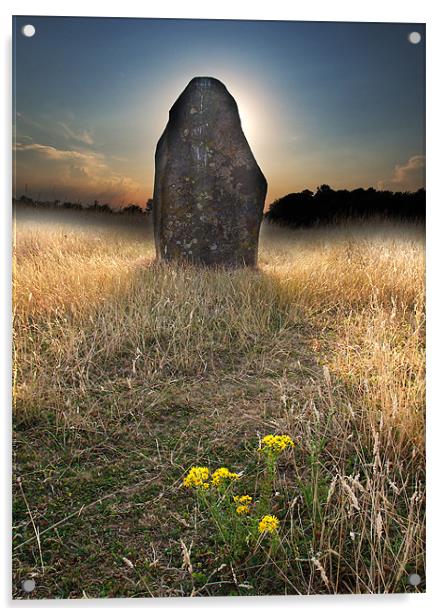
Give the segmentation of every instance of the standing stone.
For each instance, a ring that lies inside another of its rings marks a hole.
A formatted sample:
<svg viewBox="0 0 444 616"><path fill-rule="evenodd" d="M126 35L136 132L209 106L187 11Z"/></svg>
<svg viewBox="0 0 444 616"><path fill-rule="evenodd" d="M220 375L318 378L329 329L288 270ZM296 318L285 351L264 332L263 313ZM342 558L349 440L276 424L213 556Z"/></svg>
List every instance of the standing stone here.
<svg viewBox="0 0 444 616"><path fill-rule="evenodd" d="M258 239L267 187L267 183L253 155L242 130L236 102L223 84L217 79L206 77L195 77L187 86L170 110L168 123L157 145L155 159L155 176L153 214L157 258L164 260L182 260L214 266L219 265L231 267L254 266L257 262Z"/></svg>

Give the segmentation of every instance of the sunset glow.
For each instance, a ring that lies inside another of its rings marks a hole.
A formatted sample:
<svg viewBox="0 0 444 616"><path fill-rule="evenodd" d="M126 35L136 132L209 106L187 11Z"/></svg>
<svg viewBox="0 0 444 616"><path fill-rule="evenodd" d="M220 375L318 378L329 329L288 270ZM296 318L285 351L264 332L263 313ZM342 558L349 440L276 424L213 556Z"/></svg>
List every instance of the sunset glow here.
<svg viewBox="0 0 444 616"><path fill-rule="evenodd" d="M107 202L116 207L132 202L142 205L152 196L154 172L154 149L167 121L169 108L194 75L211 75L223 81L237 101L244 131L256 158L268 181L267 204L285 194L326 183L335 188L369 187L412 191L424 185L424 26L416 24L379 24L107 19L21 17L15 19L15 196L26 193L34 198ZM37 32L31 39L21 35L21 29L26 22L34 24ZM422 43L414 45L408 42L408 33L413 29L421 33Z"/></svg>

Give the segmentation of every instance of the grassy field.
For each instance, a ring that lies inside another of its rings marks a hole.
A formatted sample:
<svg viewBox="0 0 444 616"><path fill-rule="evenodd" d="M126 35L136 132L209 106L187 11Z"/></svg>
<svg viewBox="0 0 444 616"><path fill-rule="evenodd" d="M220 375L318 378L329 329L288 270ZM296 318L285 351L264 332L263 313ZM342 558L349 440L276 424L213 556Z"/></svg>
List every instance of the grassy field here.
<svg viewBox="0 0 444 616"><path fill-rule="evenodd" d="M32 576L36 582L33 598L67 598L342 593L424 592L425 586L409 587L406 576L415 571L425 580L424 409L424 235L421 226L375 222L296 231L263 226L258 271L215 271L155 264L152 231L146 224L126 224L118 217L80 213L40 213L17 215L14 266L14 360L13 595L23 597L19 582ZM234 551L232 542L223 540L210 513L181 482L190 466L227 467L242 475L236 489L257 499L263 485L263 466L257 450L261 436L271 433L290 435L296 446L280 456L272 490L270 512L281 521L274 542L254 537Z"/></svg>

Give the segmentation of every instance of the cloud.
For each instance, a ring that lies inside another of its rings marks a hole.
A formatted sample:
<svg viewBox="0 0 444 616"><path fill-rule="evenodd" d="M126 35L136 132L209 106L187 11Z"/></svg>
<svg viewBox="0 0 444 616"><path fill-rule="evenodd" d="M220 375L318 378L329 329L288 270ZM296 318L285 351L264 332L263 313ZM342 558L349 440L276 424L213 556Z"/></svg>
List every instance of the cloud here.
<svg viewBox="0 0 444 616"><path fill-rule="evenodd" d="M71 178L80 178L84 179L89 178L88 173L84 167L80 167L75 165L70 165L69 170L69 174Z"/></svg>
<svg viewBox="0 0 444 616"><path fill-rule="evenodd" d="M87 145L93 145L93 139L90 131L84 130L77 130L73 129L64 122L57 122L62 128L65 136L78 142L83 143Z"/></svg>
<svg viewBox="0 0 444 616"><path fill-rule="evenodd" d="M74 118L71 113L69 119L64 121L56 121L52 118L40 118L38 122L34 117L29 116L17 111L16 114L17 123L21 129L29 132L33 132L36 141L50 137L52 141L55 137L70 146L72 142L79 144L80 143L91 147L94 143L91 131L73 126Z"/></svg>
<svg viewBox="0 0 444 616"><path fill-rule="evenodd" d="M400 183L410 182L414 179L424 183L425 171L425 156L421 155L415 155L408 160L404 165L396 165L392 179L393 182Z"/></svg>
<svg viewBox="0 0 444 616"><path fill-rule="evenodd" d="M423 155L416 155L409 158L407 162L395 165L392 175L387 182L378 182L378 186L388 188L388 187L394 190L407 190L414 191L425 186L425 179L426 157Z"/></svg>
<svg viewBox="0 0 444 616"><path fill-rule="evenodd" d="M95 161L100 155L93 153L87 153L74 150L64 150L56 148L52 146L36 143L31 143L25 144L20 142L15 144L14 149L17 151L27 152L25 151L35 152L44 157L55 160L76 160Z"/></svg>
<svg viewBox="0 0 444 616"><path fill-rule="evenodd" d="M27 190L30 196L43 199L66 198L90 202L96 199L117 206L122 203L135 202L143 203L148 196L144 193L149 187L142 188L141 180L134 179L131 161L108 154L95 144L92 132L80 125L73 114L65 111L63 116L56 119L45 115L34 117L20 111L16 112L17 122L14 169L16 192L20 194Z"/></svg>
<svg viewBox="0 0 444 616"><path fill-rule="evenodd" d="M25 181L35 194L41 194L45 199L56 192L60 199L66 196L87 201L98 200L116 205L133 201L136 195L141 192L141 186L132 178L120 173L112 167L112 162L101 153L79 149L68 150L41 143L27 143L19 142L15 144L16 158L17 191L23 191Z"/></svg>

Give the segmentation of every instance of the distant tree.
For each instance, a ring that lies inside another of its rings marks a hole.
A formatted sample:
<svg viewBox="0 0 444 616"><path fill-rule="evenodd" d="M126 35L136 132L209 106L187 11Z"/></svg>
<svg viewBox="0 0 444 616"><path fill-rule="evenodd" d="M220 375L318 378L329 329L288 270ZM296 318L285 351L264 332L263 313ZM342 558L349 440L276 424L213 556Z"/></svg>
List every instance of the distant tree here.
<svg viewBox="0 0 444 616"><path fill-rule="evenodd" d="M110 213L113 211L112 210L108 204L100 204L99 200L94 200L93 204L89 206L88 210L89 209L98 212L106 213Z"/></svg>
<svg viewBox="0 0 444 616"><path fill-rule="evenodd" d="M326 184L321 184L317 189L317 194L321 194L330 193L332 192L332 190L330 186Z"/></svg>
<svg viewBox="0 0 444 616"><path fill-rule="evenodd" d="M367 218L377 216L400 219L408 219L425 220L425 189L420 189L414 193L404 192L378 191L372 187L367 189L359 188L352 190L334 190L326 184L321 184L315 193L306 189L299 193L291 193L273 202L265 216L267 220L279 224L291 226L307 226L320 223L331 223L348 218Z"/></svg>
<svg viewBox="0 0 444 616"><path fill-rule="evenodd" d="M121 213L124 214L133 214L131 215L138 213L143 214L143 210L142 209L139 205L135 204L127 204L129 205L121 209Z"/></svg>
<svg viewBox="0 0 444 616"><path fill-rule="evenodd" d="M18 201L24 204L31 205L35 205L35 204L34 200L30 197L28 197L25 195L21 195L21 196Z"/></svg>

